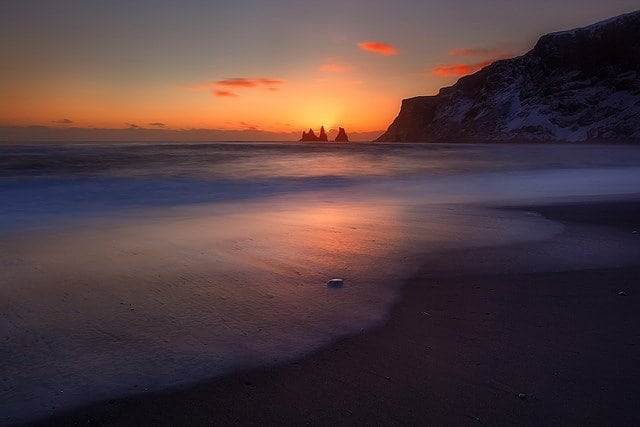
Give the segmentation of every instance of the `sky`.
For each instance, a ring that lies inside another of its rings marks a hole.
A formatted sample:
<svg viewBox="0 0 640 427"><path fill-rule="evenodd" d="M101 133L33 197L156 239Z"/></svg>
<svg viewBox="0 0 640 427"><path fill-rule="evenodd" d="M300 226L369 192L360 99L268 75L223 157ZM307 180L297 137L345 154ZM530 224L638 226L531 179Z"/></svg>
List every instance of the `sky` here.
<svg viewBox="0 0 640 427"><path fill-rule="evenodd" d="M226 131L263 131L281 133L341 126L352 132L372 132L386 129L397 113L403 98L437 93L439 89L495 60L526 53L544 33L577 27L638 9L638 0L540 0L535 2L518 0L353 1L345 0L306 1L300 0L127 0L0 0L0 126L43 126L53 128L83 128L180 130L211 129Z"/></svg>

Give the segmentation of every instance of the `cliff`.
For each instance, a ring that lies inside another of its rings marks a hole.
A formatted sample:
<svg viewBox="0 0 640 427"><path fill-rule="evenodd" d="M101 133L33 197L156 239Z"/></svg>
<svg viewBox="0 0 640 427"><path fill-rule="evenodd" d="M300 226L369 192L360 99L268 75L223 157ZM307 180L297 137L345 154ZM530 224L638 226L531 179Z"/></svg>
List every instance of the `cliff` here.
<svg viewBox="0 0 640 427"><path fill-rule="evenodd" d="M549 34L541 37L533 49L522 56L496 62L473 74L459 79L453 86L441 89L436 96L421 96L403 100L400 113L388 129L377 141L451 142L510 141L603 141L640 142L640 10L579 29Z"/></svg>

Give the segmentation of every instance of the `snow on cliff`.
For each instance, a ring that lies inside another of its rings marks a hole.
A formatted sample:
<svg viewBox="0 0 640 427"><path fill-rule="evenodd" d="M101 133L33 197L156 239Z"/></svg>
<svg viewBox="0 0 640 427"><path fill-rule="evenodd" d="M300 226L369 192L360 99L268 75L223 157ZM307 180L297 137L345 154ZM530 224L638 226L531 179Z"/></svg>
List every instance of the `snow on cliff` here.
<svg viewBox="0 0 640 427"><path fill-rule="evenodd" d="M574 30L552 33L541 37L534 48L523 56L496 62L474 74L462 78L453 86L441 89L438 95L417 97L403 100L400 114L378 141L468 142L479 141L640 141L640 10Z"/></svg>

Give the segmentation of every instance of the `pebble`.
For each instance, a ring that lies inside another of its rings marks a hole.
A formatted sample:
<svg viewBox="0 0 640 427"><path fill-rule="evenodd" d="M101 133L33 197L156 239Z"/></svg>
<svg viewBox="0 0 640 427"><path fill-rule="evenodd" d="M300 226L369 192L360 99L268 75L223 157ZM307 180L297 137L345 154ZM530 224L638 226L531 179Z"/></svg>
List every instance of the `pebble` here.
<svg viewBox="0 0 640 427"><path fill-rule="evenodd" d="M334 288L339 288L344 286L344 281L343 279L339 279L335 278L337 279L332 279L327 282L327 287Z"/></svg>
<svg viewBox="0 0 640 427"><path fill-rule="evenodd" d="M517 393L517 397L522 400L525 400L527 398L526 394L522 393L519 393L518 395Z"/></svg>

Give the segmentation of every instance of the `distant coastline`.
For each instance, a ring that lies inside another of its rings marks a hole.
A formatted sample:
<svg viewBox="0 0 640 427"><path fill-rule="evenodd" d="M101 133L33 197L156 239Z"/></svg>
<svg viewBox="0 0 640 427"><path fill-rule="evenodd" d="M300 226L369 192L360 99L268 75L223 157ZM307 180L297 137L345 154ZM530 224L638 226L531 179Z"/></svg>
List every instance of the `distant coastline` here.
<svg viewBox="0 0 640 427"><path fill-rule="evenodd" d="M0 126L0 144L32 142L183 142L294 142L300 139L300 132L272 132L255 129L235 130L211 129L177 129L127 128L114 129L104 128L30 126ZM379 130L363 132L349 132L349 142L370 142L379 137L385 131ZM330 129L327 133L329 140L334 140L338 133L338 129Z"/></svg>

